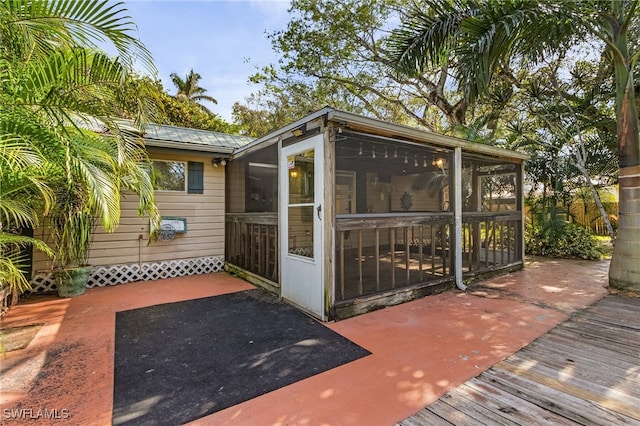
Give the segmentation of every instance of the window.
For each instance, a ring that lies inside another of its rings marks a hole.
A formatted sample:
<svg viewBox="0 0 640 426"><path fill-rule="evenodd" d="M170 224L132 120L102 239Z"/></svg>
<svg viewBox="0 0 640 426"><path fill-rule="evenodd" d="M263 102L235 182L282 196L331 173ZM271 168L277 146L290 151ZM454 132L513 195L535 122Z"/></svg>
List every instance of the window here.
<svg viewBox="0 0 640 426"><path fill-rule="evenodd" d="M177 191L184 192L185 188L189 194L204 194L204 163L200 162L189 162L187 163L180 161L152 160L153 171L155 180L154 189L161 191Z"/></svg>
<svg viewBox="0 0 640 426"><path fill-rule="evenodd" d="M152 163L154 176L155 180L154 189L162 191L185 191L186 177L186 162L157 160L153 160Z"/></svg>

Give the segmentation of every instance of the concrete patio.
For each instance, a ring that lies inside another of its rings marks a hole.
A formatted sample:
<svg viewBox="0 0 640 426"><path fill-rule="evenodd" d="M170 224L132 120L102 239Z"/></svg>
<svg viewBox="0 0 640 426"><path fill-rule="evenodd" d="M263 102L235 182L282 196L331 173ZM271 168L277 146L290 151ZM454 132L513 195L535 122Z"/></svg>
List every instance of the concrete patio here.
<svg viewBox="0 0 640 426"><path fill-rule="evenodd" d="M479 375L567 319L572 313L593 303L606 295L608 262L530 259L525 270L479 283L466 293L452 291L326 325L369 351L371 355L202 418L191 424L206 425L236 424L267 425L392 425L410 416L438 399L448 391ZM10 352L1 360L0 397L3 424L87 424L103 425L112 424L115 312L164 303L218 295L253 288L250 284L223 273L186 277L92 289L75 299L61 299L55 296L31 296L11 310L2 321L2 328L38 323L45 323L26 349ZM37 414L45 411L59 415L57 419Z"/></svg>

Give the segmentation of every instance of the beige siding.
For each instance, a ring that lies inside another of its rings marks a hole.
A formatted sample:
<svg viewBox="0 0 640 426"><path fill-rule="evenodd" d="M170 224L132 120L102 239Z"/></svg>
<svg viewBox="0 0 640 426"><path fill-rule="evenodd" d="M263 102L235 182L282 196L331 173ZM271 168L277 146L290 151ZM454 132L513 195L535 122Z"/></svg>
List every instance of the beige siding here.
<svg viewBox="0 0 640 426"><path fill-rule="evenodd" d="M149 246L149 219L137 217L137 196L130 194L124 195L121 204L122 212L120 225L114 233L107 233L99 227L95 232L90 253L89 263L95 266L182 259L212 256L224 256L224 188L225 182L224 167L213 167L210 161L210 156L191 156L163 154L151 154L151 159L204 162L204 194L190 194L186 192L174 192L160 191L156 192L156 201L162 216L187 217L187 232L183 234L176 234L175 239L168 241L157 241ZM51 269L51 262L40 253L34 253L34 271ZM46 231L41 229L36 231L36 236L48 240Z"/></svg>

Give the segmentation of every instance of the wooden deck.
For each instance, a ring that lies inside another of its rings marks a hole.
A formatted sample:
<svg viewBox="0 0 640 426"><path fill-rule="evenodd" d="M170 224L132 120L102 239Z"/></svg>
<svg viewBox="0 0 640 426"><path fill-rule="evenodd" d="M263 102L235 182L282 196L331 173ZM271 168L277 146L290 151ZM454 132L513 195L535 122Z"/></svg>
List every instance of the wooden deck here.
<svg viewBox="0 0 640 426"><path fill-rule="evenodd" d="M475 424L498 425L559 425L568 424L601 425L640 424L640 299L615 296L610 295L574 315L567 321L487 371L445 394L441 398L412 416L400 422L400 426L431 425L470 425Z"/></svg>

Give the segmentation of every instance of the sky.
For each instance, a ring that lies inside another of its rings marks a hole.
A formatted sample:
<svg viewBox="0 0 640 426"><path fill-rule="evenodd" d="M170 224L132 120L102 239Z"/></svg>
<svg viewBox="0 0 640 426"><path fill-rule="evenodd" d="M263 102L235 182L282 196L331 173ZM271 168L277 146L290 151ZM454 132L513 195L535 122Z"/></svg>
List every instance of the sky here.
<svg viewBox="0 0 640 426"><path fill-rule="evenodd" d="M289 0L125 0L125 6L138 27L138 36L152 54L165 90L171 94L175 94L175 88L169 76L174 71L183 78L192 69L201 75L200 86L208 90L206 94L217 99L218 104L203 103L212 111L230 122L233 103L241 101L260 88L248 82L248 77L264 66L278 61L265 34L286 28L289 18Z"/></svg>

